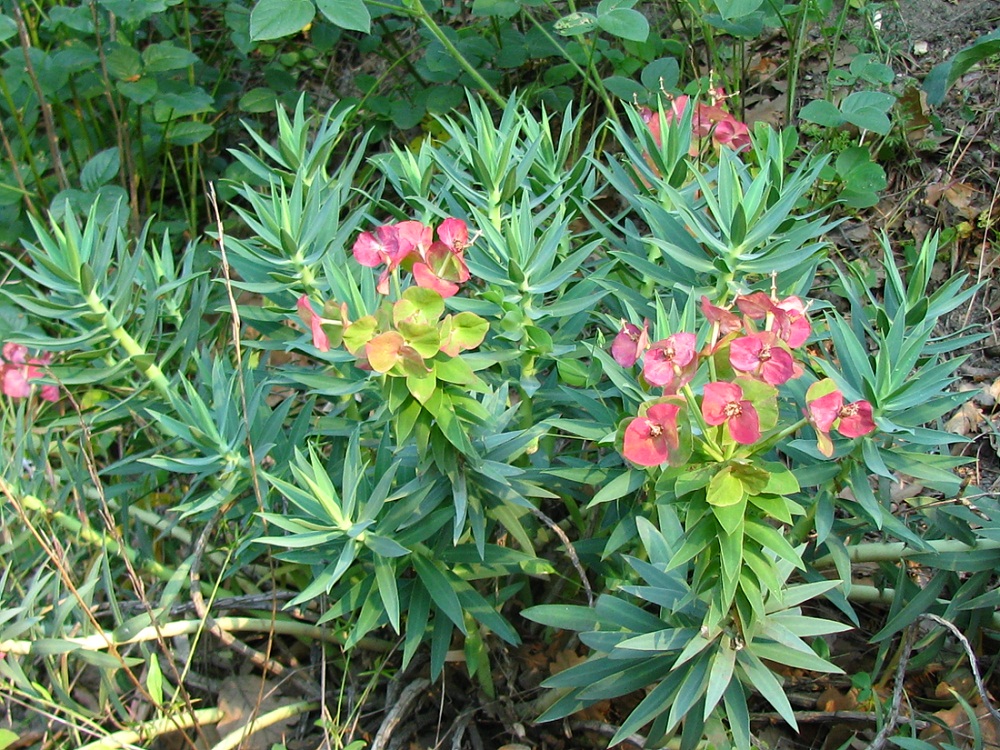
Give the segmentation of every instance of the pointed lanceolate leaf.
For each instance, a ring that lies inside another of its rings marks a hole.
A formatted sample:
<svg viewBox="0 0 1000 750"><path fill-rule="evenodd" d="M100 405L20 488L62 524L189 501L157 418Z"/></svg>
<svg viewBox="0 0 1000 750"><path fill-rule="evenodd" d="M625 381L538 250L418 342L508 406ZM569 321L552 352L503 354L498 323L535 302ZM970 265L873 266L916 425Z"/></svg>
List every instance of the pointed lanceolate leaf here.
<svg viewBox="0 0 1000 750"><path fill-rule="evenodd" d="M422 404L426 404L436 390L437 381L433 374L422 377L411 375L406 376L406 385L411 394Z"/></svg>

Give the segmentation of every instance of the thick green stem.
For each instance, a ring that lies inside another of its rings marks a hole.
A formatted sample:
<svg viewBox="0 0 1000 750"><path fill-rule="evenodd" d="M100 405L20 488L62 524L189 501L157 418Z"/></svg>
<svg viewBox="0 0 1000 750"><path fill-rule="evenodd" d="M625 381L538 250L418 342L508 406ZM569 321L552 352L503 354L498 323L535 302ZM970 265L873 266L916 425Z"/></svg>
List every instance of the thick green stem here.
<svg viewBox="0 0 1000 750"><path fill-rule="evenodd" d="M899 594L894 588L881 588L864 585L851 585L847 598L851 601L857 603L891 605ZM989 627L1000 631L1000 613L994 613L990 621ZM939 599L935 602L946 606L950 604L949 600Z"/></svg>
<svg viewBox="0 0 1000 750"><path fill-rule="evenodd" d="M925 543L932 549L923 550L908 546L903 543L871 543L846 546L849 562L856 563L891 562L921 554L970 552L982 550L1000 550L1000 541L983 540L974 545L970 545L954 540L933 540ZM815 560L812 564L815 568L832 567L835 563L832 555L826 555Z"/></svg>
<svg viewBox="0 0 1000 750"><path fill-rule="evenodd" d="M173 400L173 393L169 380L155 362L150 361L147 365L143 361L151 358L146 351L124 328L112 311L108 309L92 288L86 294L85 298L89 308L96 314L101 316L107 330L132 359L133 363L168 402Z"/></svg>
<svg viewBox="0 0 1000 750"><path fill-rule="evenodd" d="M115 732L102 739L83 746L80 750L118 750L141 743L145 746L155 737L183 729L218 723L225 718L225 713L219 708L196 709L192 714L179 712L174 715L148 721L137 725L131 729Z"/></svg>
<svg viewBox="0 0 1000 750"><path fill-rule="evenodd" d="M754 451L755 454L764 454L774 446L785 438L793 434L803 427L808 423L808 419L803 418L790 426L785 428L779 432L771 435L764 441L755 446Z"/></svg>
<svg viewBox="0 0 1000 750"><path fill-rule="evenodd" d="M87 636L63 637L59 641L80 650L95 651L123 647L129 644L167 639L196 633L204 629L205 623L199 619L168 622L143 628L126 638L115 640L110 632ZM239 631L287 635L311 641L322 641L342 644L347 636L331 627L322 627L299 621L240 617L221 617L214 620L215 624L225 632ZM28 656L40 651L36 640L10 640L0 642L0 653L8 653L20 656ZM364 638L358 644L369 650L387 653L395 648L393 643L375 638Z"/></svg>
<svg viewBox="0 0 1000 750"><path fill-rule="evenodd" d="M52 509L34 495L25 495L19 499L25 509L46 515L53 522L67 530L75 539L89 546L108 550L112 554L124 557L134 564L139 564L156 577L164 581L170 580L175 571L148 557L141 557L135 549L120 544L111 537L83 524L79 519L62 511Z"/></svg>

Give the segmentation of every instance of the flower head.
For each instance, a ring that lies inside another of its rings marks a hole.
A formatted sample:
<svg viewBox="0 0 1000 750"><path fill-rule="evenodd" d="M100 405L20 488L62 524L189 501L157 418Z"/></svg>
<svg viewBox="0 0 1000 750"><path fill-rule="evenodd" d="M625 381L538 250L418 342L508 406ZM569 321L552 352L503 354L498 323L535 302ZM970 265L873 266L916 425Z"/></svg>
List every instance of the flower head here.
<svg viewBox="0 0 1000 750"><path fill-rule="evenodd" d="M421 255L419 260L413 264L413 276L418 286L435 290L445 298L453 296L459 291L459 284L471 278L461 250L457 250L441 241L432 243Z"/></svg>
<svg viewBox="0 0 1000 750"><path fill-rule="evenodd" d="M860 400L845 405L842 393L832 385L832 381L826 379L812 385L807 393L807 414L817 433L819 451L827 456L832 456L833 446L829 434L834 429L844 436L850 438L857 438L868 434L875 430L872 405L867 400Z"/></svg>
<svg viewBox="0 0 1000 750"><path fill-rule="evenodd" d="M781 385L796 375L793 360L789 352L783 348L773 333L765 331L733 339L730 345L730 363L735 370L753 375L772 385Z"/></svg>
<svg viewBox="0 0 1000 750"><path fill-rule="evenodd" d="M303 321L309 328L311 333L313 344L319 351L326 352L330 350L330 343L329 338L322 328L322 320L315 312L307 295L303 294L297 301L297 308L300 316Z"/></svg>
<svg viewBox="0 0 1000 750"><path fill-rule="evenodd" d="M724 336L742 329L742 324L737 316L728 309L714 305L709 301L708 297L703 295L700 301L701 310L706 319L714 324L718 324L720 333Z"/></svg>
<svg viewBox="0 0 1000 750"><path fill-rule="evenodd" d="M761 436L759 415L752 403L744 397L743 389L737 383L721 382L710 382L705 385L702 406L702 414L707 424L714 426L726 424L730 435L735 442L745 445L754 444Z"/></svg>
<svg viewBox="0 0 1000 750"><path fill-rule="evenodd" d="M25 398L31 394L32 386L31 381L44 377L41 369L51 364L51 354L46 354L39 357L29 358L27 348L22 345L9 342L3 345L0 361L0 392L13 398ZM41 396L44 400L56 402L59 398L57 385L42 385Z"/></svg>
<svg viewBox="0 0 1000 750"><path fill-rule="evenodd" d="M790 296L775 303L775 324L772 328L778 336L787 343L790 348L794 349L804 344L811 334L811 325L806 314L806 307L802 299L796 296Z"/></svg>
<svg viewBox="0 0 1000 750"><path fill-rule="evenodd" d="M681 408L680 404L671 402L658 402L649 406L645 414L631 420L625 429L622 453L626 459L640 466L657 466L667 462L671 455L679 449L680 443L678 428L678 414Z"/></svg>
<svg viewBox="0 0 1000 750"><path fill-rule="evenodd" d="M644 358L643 375L650 384L663 387L667 392L674 392L693 378L697 363L696 354L696 338L694 334L682 332L672 335L651 345Z"/></svg>
<svg viewBox="0 0 1000 750"><path fill-rule="evenodd" d="M614 360L623 367L632 367L649 345L648 330L648 320L644 322L643 328L640 329L635 325L622 320L622 328L611 343L611 353Z"/></svg>

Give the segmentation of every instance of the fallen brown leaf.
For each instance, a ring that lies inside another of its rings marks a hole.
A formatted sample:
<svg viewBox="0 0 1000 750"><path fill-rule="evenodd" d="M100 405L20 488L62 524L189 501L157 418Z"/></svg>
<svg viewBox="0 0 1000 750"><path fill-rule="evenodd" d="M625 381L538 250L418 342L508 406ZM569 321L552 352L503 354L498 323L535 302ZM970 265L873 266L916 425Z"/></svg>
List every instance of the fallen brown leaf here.
<svg viewBox="0 0 1000 750"><path fill-rule="evenodd" d="M983 422L985 418L983 413L979 406L971 401L964 403L946 422L943 428L948 432L958 435L965 436L973 435L979 433L979 427Z"/></svg>

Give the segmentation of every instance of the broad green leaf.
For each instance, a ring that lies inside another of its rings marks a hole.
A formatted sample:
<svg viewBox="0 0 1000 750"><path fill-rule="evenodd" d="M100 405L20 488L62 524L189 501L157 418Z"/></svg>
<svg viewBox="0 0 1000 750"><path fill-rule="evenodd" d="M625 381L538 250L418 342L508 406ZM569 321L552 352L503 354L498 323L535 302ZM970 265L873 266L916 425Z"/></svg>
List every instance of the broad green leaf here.
<svg viewBox="0 0 1000 750"><path fill-rule="evenodd" d="M633 492L643 485L647 477L645 471L633 470L625 470L606 483L594 496L587 507L591 507L620 498Z"/></svg>
<svg viewBox="0 0 1000 750"><path fill-rule="evenodd" d="M156 73L176 70L185 68L198 62L200 57L188 50L177 46L169 42L152 43L144 49L141 56L147 73Z"/></svg>
<svg viewBox="0 0 1000 750"><path fill-rule="evenodd" d="M19 735L7 729L0 729L0 750L5 750L10 747L19 740Z"/></svg>
<svg viewBox="0 0 1000 750"><path fill-rule="evenodd" d="M17 25L14 19L9 16L4 14L0 14L0 41L5 41L17 35Z"/></svg>
<svg viewBox="0 0 1000 750"><path fill-rule="evenodd" d="M371 18L369 10L363 0L316 0L316 6L327 19L336 26L347 30L358 31L368 35L371 30Z"/></svg>
<svg viewBox="0 0 1000 750"><path fill-rule="evenodd" d="M84 166L80 174L80 179L83 189L89 191L95 191L101 186L115 178L120 167L120 152L116 146L99 152L92 157Z"/></svg>
<svg viewBox="0 0 1000 750"><path fill-rule="evenodd" d="M732 21L740 19L751 14L755 11L763 4L763 0L713 0L721 15L726 21Z"/></svg>
<svg viewBox="0 0 1000 750"><path fill-rule="evenodd" d="M822 100L814 100L810 102L799 111L799 117L804 120L828 127L838 127L845 122L845 118L837 107L828 101Z"/></svg>
<svg viewBox="0 0 1000 750"><path fill-rule="evenodd" d="M949 60L934 67L926 77L923 86L927 94L927 102L932 105L938 105L942 103L945 95L955 82L975 64L995 55L1000 51L1000 28L980 38L976 42L960 51Z"/></svg>
<svg viewBox="0 0 1000 750"><path fill-rule="evenodd" d="M188 122L172 123L167 133L167 139L171 144L179 146L188 146L200 143L209 138L215 133L215 129L211 124L203 122Z"/></svg>
<svg viewBox="0 0 1000 750"><path fill-rule="evenodd" d="M482 343L489 329L489 324L486 320L471 312L463 311L452 317L446 317L441 326L441 351L451 356L457 356L460 352L474 349Z"/></svg>
<svg viewBox="0 0 1000 750"><path fill-rule="evenodd" d="M779 462L771 461L761 461L759 465L768 471L767 483L760 492L777 495L789 495L800 491L800 486L791 470Z"/></svg>
<svg viewBox="0 0 1000 750"><path fill-rule="evenodd" d="M402 350L407 343L398 331L387 331L373 337L365 346L365 354L373 370L382 374L389 372L401 360Z"/></svg>
<svg viewBox="0 0 1000 750"><path fill-rule="evenodd" d="M746 495L743 485L733 474L732 467L727 466L712 477L709 483L706 498L710 505L722 507L737 505L745 499Z"/></svg>
<svg viewBox="0 0 1000 750"><path fill-rule="evenodd" d="M311 0L259 0L250 12L250 38L255 41L276 39L297 33L311 23L315 15L315 6Z"/></svg>
<svg viewBox="0 0 1000 750"><path fill-rule="evenodd" d="M575 36L588 33L598 26L598 18L591 14L578 12L569 14L556 21L553 27L557 34L564 36Z"/></svg>
<svg viewBox="0 0 1000 750"><path fill-rule="evenodd" d="M628 8L617 8L601 13L599 5L597 21L600 28L611 35L624 39L637 42L645 42L649 36L650 28L646 17L638 11Z"/></svg>

